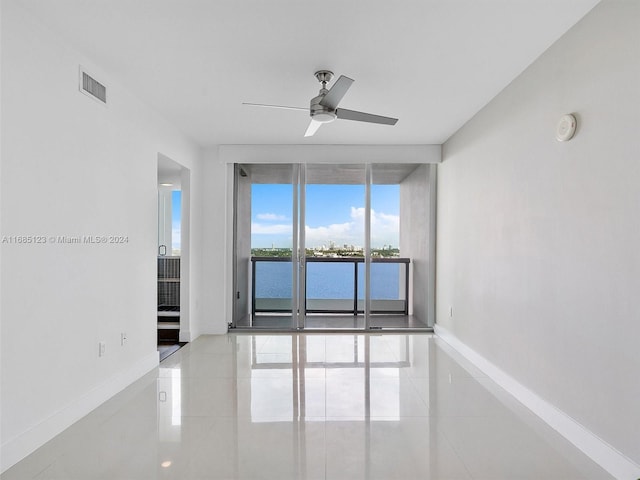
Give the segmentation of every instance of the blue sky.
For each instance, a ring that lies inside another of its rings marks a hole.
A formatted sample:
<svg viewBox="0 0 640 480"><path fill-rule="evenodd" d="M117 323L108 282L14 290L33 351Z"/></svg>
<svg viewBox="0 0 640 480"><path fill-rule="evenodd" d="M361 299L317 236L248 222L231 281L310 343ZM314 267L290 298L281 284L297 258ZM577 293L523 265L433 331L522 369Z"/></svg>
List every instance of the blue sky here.
<svg viewBox="0 0 640 480"><path fill-rule="evenodd" d="M172 193L172 249L180 250L181 246L181 237L180 233L181 217L181 191L175 190Z"/></svg>
<svg viewBox="0 0 640 480"><path fill-rule="evenodd" d="M306 185L306 234L308 247L327 245L332 241L339 245L346 244L360 246L364 246L364 201L365 189L363 185ZM272 185L254 184L252 188L252 247L290 247L292 239L292 186L284 184ZM399 185L372 185L372 247L381 247L389 244L397 247L399 242Z"/></svg>

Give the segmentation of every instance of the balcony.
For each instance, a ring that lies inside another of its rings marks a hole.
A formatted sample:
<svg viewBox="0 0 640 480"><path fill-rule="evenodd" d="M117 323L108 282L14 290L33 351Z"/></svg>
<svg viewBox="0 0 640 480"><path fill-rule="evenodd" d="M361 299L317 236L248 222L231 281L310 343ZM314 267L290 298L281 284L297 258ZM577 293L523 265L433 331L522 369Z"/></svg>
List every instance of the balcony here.
<svg viewBox="0 0 640 480"><path fill-rule="evenodd" d="M364 257L306 257L306 268L300 271L305 273L305 309L307 313L317 313L356 314L364 313ZM292 312L292 261L290 257L255 257L251 258L252 272L252 314L261 313L276 313ZM384 258L374 257L371 266L371 314L401 314L408 315L409 258Z"/></svg>

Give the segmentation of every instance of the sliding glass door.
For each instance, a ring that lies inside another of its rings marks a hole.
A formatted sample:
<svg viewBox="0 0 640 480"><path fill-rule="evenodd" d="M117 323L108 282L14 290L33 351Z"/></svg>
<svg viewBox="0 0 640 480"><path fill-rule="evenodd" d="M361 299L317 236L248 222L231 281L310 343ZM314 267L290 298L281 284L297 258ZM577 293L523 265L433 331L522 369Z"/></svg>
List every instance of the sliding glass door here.
<svg viewBox="0 0 640 480"><path fill-rule="evenodd" d="M235 165L235 207L234 278L235 290L233 326L243 328L290 329L298 326L299 266L297 259L299 214L299 166L287 164L270 165L264 164Z"/></svg>
<svg viewBox="0 0 640 480"><path fill-rule="evenodd" d="M410 288L413 282L412 259L404 252L414 252L422 265L428 234L428 219L412 217L422 214L427 205L423 195L427 165L313 164L248 164L236 166L235 243L235 295L234 326L243 328L360 330L378 328L425 328L427 323L414 317Z"/></svg>
<svg viewBox="0 0 640 480"><path fill-rule="evenodd" d="M306 328L365 329L363 274L365 266L365 243L366 165L311 164L306 166L305 186L305 258L306 262L305 309L305 324Z"/></svg>

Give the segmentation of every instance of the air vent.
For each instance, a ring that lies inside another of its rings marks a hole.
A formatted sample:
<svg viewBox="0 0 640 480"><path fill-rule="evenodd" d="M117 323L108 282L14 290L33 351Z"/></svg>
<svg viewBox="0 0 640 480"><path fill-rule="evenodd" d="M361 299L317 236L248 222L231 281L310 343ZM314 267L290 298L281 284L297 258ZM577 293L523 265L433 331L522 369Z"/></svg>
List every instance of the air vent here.
<svg viewBox="0 0 640 480"><path fill-rule="evenodd" d="M106 105L106 86L96 80L90 75L80 66L80 91L85 94Z"/></svg>

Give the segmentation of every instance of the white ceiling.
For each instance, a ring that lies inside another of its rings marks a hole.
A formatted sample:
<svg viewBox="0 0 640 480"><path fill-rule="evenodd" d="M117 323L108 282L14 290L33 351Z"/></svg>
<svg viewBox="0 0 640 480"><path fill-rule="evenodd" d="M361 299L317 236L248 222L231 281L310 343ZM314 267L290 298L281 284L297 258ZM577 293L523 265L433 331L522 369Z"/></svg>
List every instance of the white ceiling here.
<svg viewBox="0 0 640 480"><path fill-rule="evenodd" d="M438 144L445 141L600 0L371 0L240 0L18 0L45 23L58 32L103 69L201 145L232 144ZM312 73L321 68L356 79L340 106L345 108L400 118L395 127L340 120L322 127L313 138L302 137L310 118L303 112L246 107L241 102L280 104L305 107L320 87Z"/></svg>

